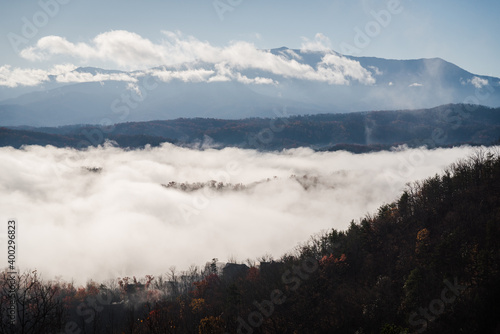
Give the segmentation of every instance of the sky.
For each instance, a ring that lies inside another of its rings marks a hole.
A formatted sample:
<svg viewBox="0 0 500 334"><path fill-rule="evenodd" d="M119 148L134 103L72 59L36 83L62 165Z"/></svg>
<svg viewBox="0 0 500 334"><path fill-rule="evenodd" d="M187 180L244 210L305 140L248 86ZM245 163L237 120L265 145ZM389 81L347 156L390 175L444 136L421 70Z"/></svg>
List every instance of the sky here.
<svg viewBox="0 0 500 334"><path fill-rule="evenodd" d="M47 70L57 65L92 66L110 69L137 69L140 65L136 58L126 57L131 52L123 47L117 57L116 49L124 39L116 40L125 35L136 42L137 51L162 46L175 40L196 42L218 48L224 48L239 42L249 43L259 49L277 48L283 46L300 49L306 47L329 48L341 53L359 56L371 56L395 59L407 59L440 57L476 74L500 77L500 44L496 32L500 31L500 2L495 0L473 1L465 0L445 1L415 0L341 0L308 2L292 0L265 1L261 0L213 0L205 1L183 0L170 1L164 0L127 1L121 0L41 0L37 1L3 1L0 8L0 67ZM171 59L160 57L156 61L146 62L143 67L178 61L178 56Z"/></svg>

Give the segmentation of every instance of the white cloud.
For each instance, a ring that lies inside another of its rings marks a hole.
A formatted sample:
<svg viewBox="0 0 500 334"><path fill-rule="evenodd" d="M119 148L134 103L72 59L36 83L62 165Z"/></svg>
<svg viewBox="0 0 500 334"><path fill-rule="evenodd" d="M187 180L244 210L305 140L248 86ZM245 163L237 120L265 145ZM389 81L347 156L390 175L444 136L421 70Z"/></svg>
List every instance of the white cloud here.
<svg viewBox="0 0 500 334"><path fill-rule="evenodd" d="M321 33L317 33L315 36L314 40L311 40L305 37L301 37L303 41L300 48L301 52L328 52L332 49L332 45L330 40L328 37Z"/></svg>
<svg viewBox="0 0 500 334"><path fill-rule="evenodd" d="M135 78L125 73L97 73L95 74L84 72L73 71L62 74L57 75L56 80L57 82L68 83L96 82L111 81L137 82L137 78Z"/></svg>
<svg viewBox="0 0 500 334"><path fill-rule="evenodd" d="M167 82L176 79L186 82L221 82L234 80L246 84L275 84L276 82L269 78L264 78L260 77L250 78L235 71L224 63L216 64L214 70L199 69L177 70L170 70L165 68L148 71L146 73L153 75L163 82Z"/></svg>
<svg viewBox="0 0 500 334"><path fill-rule="evenodd" d="M36 69L28 69L12 68L8 65L0 67L0 86L15 87L19 85L28 86L35 86L41 83L41 82L49 80L49 74L47 71Z"/></svg>
<svg viewBox="0 0 500 334"><path fill-rule="evenodd" d="M0 67L0 86L12 87L23 86L36 86L44 83L50 81L52 77L56 82L67 83L95 82L110 81L123 81L136 82L137 79L126 73L93 73L75 71L76 66L69 64L65 64L63 65L57 65L48 70L34 69L29 69L13 68L8 65Z"/></svg>
<svg viewBox="0 0 500 334"><path fill-rule="evenodd" d="M303 59L303 57L302 57L293 50L291 49L287 49L281 52L284 53L299 61Z"/></svg>
<svg viewBox="0 0 500 334"><path fill-rule="evenodd" d="M50 80L50 76L57 76L77 68L73 65L69 64L65 64L63 65L55 65L51 70L31 69L13 68L9 65L5 65L0 67L0 86L12 87L23 86L36 86L42 83Z"/></svg>
<svg viewBox="0 0 500 334"><path fill-rule="evenodd" d="M413 83L408 86L410 87L421 87L424 85L420 83Z"/></svg>
<svg viewBox="0 0 500 334"><path fill-rule="evenodd" d="M155 76L164 82L168 82L174 79L180 80L184 82L205 82L215 73L213 70L197 69L188 70L174 71L164 69L162 70L158 70L148 71L151 75Z"/></svg>
<svg viewBox="0 0 500 334"><path fill-rule="evenodd" d="M156 45L150 41L134 33L126 31L118 30L103 33L95 37L91 44L81 43L74 44L59 36L49 36L41 38L34 47L30 47L21 51L21 56L29 60L46 60L55 55L65 55L86 61L94 59L116 62L120 66L126 66L132 63L136 64L141 62L145 65L152 65L160 63L164 60L163 56L165 51L161 45Z"/></svg>
<svg viewBox="0 0 500 334"><path fill-rule="evenodd" d="M376 75L382 75L383 73L378 67L374 66L368 66L368 70L369 69Z"/></svg>
<svg viewBox="0 0 500 334"><path fill-rule="evenodd" d="M168 66L168 72L161 74L165 81L176 79L187 81L205 81L210 82L230 79L248 83L277 83L273 78L249 78L240 72L244 70L258 70L268 72L270 76L327 82L331 84L349 84L352 79L367 84L375 83L371 73L362 67L359 62L353 61L330 52L326 54L317 68L299 62L302 58L292 51L284 55L275 55L268 51L257 49L254 44L241 41L234 42L225 47L216 47L190 36L184 36L179 32L161 31L166 38L157 44L134 33L123 31L110 31L97 36L89 43L72 43L59 36L50 36L40 39L35 46L24 49L21 54L24 58L32 60L47 60L56 55L71 56L84 63L94 60L112 62L123 69L145 69L155 66ZM322 50L327 50L327 37L317 33L315 43L322 46ZM220 69L227 69L231 75L225 75ZM187 70L179 70L179 67L189 65Z"/></svg>
<svg viewBox="0 0 500 334"><path fill-rule="evenodd" d="M135 83L133 83L131 82L127 84L126 89L131 91L135 93L140 98L142 98L142 92L138 85Z"/></svg>
<svg viewBox="0 0 500 334"><path fill-rule="evenodd" d="M317 152L304 148L275 153L260 153L256 151L231 148L199 151L166 144L158 148L139 150L123 150L111 147L90 149L86 151L32 146L19 150L3 147L0 152L0 221L15 217L21 225L19 266L23 269L37 269L48 279L58 275L83 283L89 278L100 280L133 275L162 274L173 264L182 271L192 264L201 265L215 257L224 260L232 254L241 260L270 253L278 257L323 229L346 229L350 221L374 212L380 205L397 199L406 183L439 173L444 167L472 152L472 148L439 149L430 151L418 149L355 155L345 152ZM246 184L271 179L244 191L213 192L200 190L188 193L159 186L171 181L192 183L213 180ZM312 186L307 190L295 179L289 177L293 174L300 178L307 174ZM101 173L92 173L81 167L102 167Z"/></svg>
<svg viewBox="0 0 500 334"><path fill-rule="evenodd" d="M240 74L242 73L237 73L236 76L236 80L239 82L246 84L264 84L268 85L271 84L275 84L277 83L273 80L269 78L258 77L252 78L248 78L247 76Z"/></svg>
<svg viewBox="0 0 500 334"><path fill-rule="evenodd" d="M332 84L349 84L349 78L354 79L365 84L374 84L376 80L372 77L371 72L362 67L359 62L351 59L331 53L324 56L321 63L318 66L318 72L324 75L326 81Z"/></svg>
<svg viewBox="0 0 500 334"><path fill-rule="evenodd" d="M468 80L474 87L480 89L484 86L488 85L488 80L480 78L476 76L472 77L474 78Z"/></svg>

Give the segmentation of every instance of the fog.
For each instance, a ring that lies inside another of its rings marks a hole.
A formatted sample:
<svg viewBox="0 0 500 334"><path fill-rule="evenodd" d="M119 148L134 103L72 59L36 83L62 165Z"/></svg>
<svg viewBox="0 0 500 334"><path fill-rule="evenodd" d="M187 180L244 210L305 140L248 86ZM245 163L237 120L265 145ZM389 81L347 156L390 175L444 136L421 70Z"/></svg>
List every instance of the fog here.
<svg viewBox="0 0 500 334"><path fill-rule="evenodd" d="M6 221L14 217L18 222L18 263L21 269L36 269L49 279L58 276L82 284L88 279L101 280L126 276L166 273L171 265L183 271L193 264L202 265L213 258L223 261L233 258L242 261L270 254L278 258L314 234L333 228L346 229L352 219L356 220L376 211L380 205L397 199L406 183L440 173L445 167L472 152L470 147L431 150L411 149L357 155L345 152L329 152L319 153L303 148L274 153L263 153L233 148L197 150L165 144L160 147L140 150L124 150L109 146L82 151L49 147L29 146L22 149L0 148L0 219L4 222L0 234L2 249L6 252ZM161 186L171 182L186 183L206 182L212 180L246 186L239 190L229 186L217 191L206 187L193 191ZM7 265L7 253L2 261Z"/></svg>

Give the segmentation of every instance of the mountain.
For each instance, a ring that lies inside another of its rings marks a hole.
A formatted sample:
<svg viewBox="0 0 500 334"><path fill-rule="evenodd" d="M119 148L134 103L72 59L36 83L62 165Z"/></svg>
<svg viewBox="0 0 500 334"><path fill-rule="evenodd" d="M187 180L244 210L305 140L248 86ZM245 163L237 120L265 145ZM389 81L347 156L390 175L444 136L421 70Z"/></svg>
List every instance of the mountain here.
<svg viewBox="0 0 500 334"><path fill-rule="evenodd" d="M348 150L354 152L361 152L385 149L404 144L413 147L426 146L430 147L443 146L453 146L463 144L488 145L500 142L500 108L491 108L482 106L459 104L451 104L429 109L361 112L294 116L275 118L251 118L236 120L205 118L180 118L174 120L120 123L110 127L91 125L77 125L58 127L44 127L36 128L27 126L6 128L0 128L0 146L47 145L62 147L82 147L102 145L106 139L116 142L117 146L135 148L149 144L154 146L164 142L171 142L179 145L253 148L261 150L279 150L297 147L308 147L319 150Z"/></svg>
<svg viewBox="0 0 500 334"><path fill-rule="evenodd" d="M4 126L56 126L87 123L94 124L110 124L135 121L167 120L181 117L190 118L195 117L235 119L250 117L274 117L276 113L285 110L290 115L332 113L388 109L416 109L451 103L468 103L496 107L500 106L500 79L473 74L455 65L438 58L430 59L398 60L369 57L343 56L335 52L306 52L283 47L265 51L268 62L251 64L243 63L228 67L223 63L208 63L198 62L131 72L106 70L95 68L79 68L60 76L53 76L40 87L31 88L23 87L0 89L0 124Z"/></svg>

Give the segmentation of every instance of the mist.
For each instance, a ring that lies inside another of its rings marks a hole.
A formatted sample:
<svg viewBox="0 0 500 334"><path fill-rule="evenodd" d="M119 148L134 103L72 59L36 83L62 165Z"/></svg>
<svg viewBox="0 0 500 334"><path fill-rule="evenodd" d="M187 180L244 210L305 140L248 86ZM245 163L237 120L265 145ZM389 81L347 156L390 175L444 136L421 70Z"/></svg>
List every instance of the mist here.
<svg viewBox="0 0 500 334"><path fill-rule="evenodd" d="M407 149L358 155L345 152L317 152L304 148L268 153L233 148L199 150L164 144L159 147L140 150L125 150L110 146L94 148L83 151L50 147L28 146L18 150L7 147L0 148L0 218L4 222L13 217L18 221L18 243L17 260L21 270L36 269L46 278L60 277L81 284L90 279L101 281L111 278L163 274L172 266L184 271L191 265L203 265L214 257L224 262L231 258L243 261L269 254L278 258L315 234L333 228L345 230L350 223L376 211L379 206L397 199L407 183L441 173L446 166L472 153L474 149L469 147L446 149ZM207 187L193 190L162 186L173 182L188 185L212 180L226 184L218 190ZM0 231L0 238L5 246L6 227Z"/></svg>

